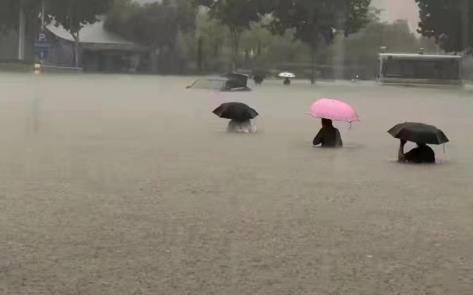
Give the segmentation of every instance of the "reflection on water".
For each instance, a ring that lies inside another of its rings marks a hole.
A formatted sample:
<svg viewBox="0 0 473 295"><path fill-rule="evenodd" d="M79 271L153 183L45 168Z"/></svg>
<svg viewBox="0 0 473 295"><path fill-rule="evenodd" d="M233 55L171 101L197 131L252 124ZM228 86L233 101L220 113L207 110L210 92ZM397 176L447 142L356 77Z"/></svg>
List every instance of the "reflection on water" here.
<svg viewBox="0 0 473 295"><path fill-rule="evenodd" d="M31 111L31 118L32 120L31 129L33 133L37 133L39 131L40 125L40 117L41 97L46 95L41 87L42 84L40 80L40 76L36 75L33 78L32 84L34 85L33 90L32 96Z"/></svg>

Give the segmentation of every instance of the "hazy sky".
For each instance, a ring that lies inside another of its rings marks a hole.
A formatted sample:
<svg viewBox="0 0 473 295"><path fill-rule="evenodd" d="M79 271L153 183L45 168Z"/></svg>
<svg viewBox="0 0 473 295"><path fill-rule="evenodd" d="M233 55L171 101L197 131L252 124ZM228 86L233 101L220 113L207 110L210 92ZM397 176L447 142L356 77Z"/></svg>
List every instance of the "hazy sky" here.
<svg viewBox="0 0 473 295"><path fill-rule="evenodd" d="M382 18L386 20L391 21L399 19L404 19L408 20L411 27L414 31L417 27L418 19L418 11L417 6L415 0L372 0L373 5L383 10Z"/></svg>
<svg viewBox="0 0 473 295"><path fill-rule="evenodd" d="M392 21L400 19L404 19L408 20L411 28L414 32L417 28L418 18L418 13L417 6L414 0L372 0L372 4L377 7L383 10L382 17L385 20ZM133 0L140 3L156 2L159 0Z"/></svg>

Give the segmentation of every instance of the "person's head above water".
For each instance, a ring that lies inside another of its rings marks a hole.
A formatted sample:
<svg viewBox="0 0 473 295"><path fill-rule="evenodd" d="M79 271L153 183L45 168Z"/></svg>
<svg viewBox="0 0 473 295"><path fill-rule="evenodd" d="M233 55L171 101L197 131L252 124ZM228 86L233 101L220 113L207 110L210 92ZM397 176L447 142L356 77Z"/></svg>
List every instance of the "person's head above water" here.
<svg viewBox="0 0 473 295"><path fill-rule="evenodd" d="M333 125L332 120L323 118L321 119L322 125L322 127L333 127Z"/></svg>

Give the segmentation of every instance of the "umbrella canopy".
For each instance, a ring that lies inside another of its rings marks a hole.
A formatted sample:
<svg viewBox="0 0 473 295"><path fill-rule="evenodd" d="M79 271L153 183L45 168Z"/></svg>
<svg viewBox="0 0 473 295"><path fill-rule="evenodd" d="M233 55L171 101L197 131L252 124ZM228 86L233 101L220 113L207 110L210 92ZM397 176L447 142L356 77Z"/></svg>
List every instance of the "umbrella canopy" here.
<svg viewBox="0 0 473 295"><path fill-rule="evenodd" d="M346 103L335 99L322 98L311 105L309 114L314 117L328 119L336 121L351 122L359 121L358 115L352 107Z"/></svg>
<svg viewBox="0 0 473 295"><path fill-rule="evenodd" d="M428 144L441 144L449 142L449 140L443 131L434 126L421 123L409 122L398 124L389 130L388 133L392 135L393 137L413 142Z"/></svg>
<svg viewBox="0 0 473 295"><path fill-rule="evenodd" d="M294 73L288 72L282 72L278 74L278 77L283 78L296 78L296 75Z"/></svg>
<svg viewBox="0 0 473 295"><path fill-rule="evenodd" d="M221 105L212 112L222 118L230 119L242 122L248 120L253 119L259 115L257 111L247 105L243 103L237 102L228 102L230 103L225 103Z"/></svg>

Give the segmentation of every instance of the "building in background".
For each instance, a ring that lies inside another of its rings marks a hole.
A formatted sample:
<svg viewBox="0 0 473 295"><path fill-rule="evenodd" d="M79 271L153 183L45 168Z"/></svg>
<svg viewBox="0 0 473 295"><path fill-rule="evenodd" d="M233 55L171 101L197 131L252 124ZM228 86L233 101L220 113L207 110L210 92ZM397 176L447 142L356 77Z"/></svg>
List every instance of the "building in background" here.
<svg viewBox="0 0 473 295"><path fill-rule="evenodd" d="M75 44L71 35L60 26L48 25L42 30L25 21L18 24L18 28L0 33L0 64L2 68L13 69L23 64L32 67L33 63L41 63L45 65L56 67L73 67L75 63L74 50ZM129 41L117 35L107 31L104 27L104 20L102 19L94 24L86 25L80 32L80 67L86 71L97 72L133 72L148 71L148 64L149 52L147 48L138 44Z"/></svg>
<svg viewBox="0 0 473 295"><path fill-rule="evenodd" d="M108 31L104 27L104 21L102 20L93 24L85 26L79 33L80 45L80 63L83 70L91 72L138 72L147 70L149 52L147 48L138 44L134 43ZM74 49L75 45L74 40L68 31L61 26L51 24L46 27L46 36L48 45L47 53L41 62L47 65L70 67L74 67Z"/></svg>

